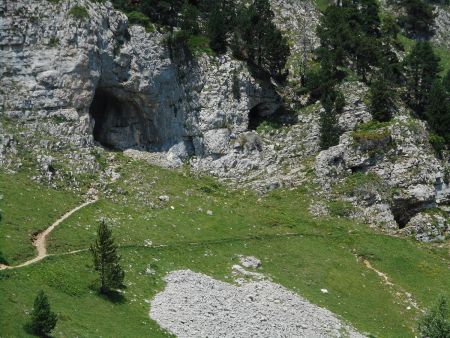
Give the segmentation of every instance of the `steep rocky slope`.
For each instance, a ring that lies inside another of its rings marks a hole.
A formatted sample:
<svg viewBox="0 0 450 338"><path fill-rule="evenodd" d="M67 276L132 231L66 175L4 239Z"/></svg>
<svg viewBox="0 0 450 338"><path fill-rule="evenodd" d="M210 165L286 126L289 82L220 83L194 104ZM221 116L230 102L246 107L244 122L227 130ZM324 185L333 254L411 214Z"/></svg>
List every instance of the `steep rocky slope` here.
<svg viewBox="0 0 450 338"><path fill-rule="evenodd" d="M425 124L415 119L407 109L399 109L392 123L367 133L358 131L359 126L372 120L365 103L367 90L363 84L356 82L343 83L342 90L346 96L346 106L339 122L344 131L339 145L321 152L318 145L320 104L303 107L304 98L296 96L293 87L298 79L294 69L309 56L318 42L314 32L320 15L311 2L283 1L274 0L272 4L276 17L275 22L289 39L293 53L288 63L291 70L288 87L282 89L271 83L258 81L252 77L244 62L233 59L229 54L219 57L191 55L187 50L167 44L167 35L157 32L147 32L140 26L130 26L125 15L114 10L110 3L95 3L87 0L54 2L37 0L27 1L1 1L0 63L2 122L4 130L1 135L0 160L5 169L15 170L27 161L35 164L39 170L36 179L56 185L63 181L70 182L75 189L80 186L80 175L101 173L105 168L96 160L102 146L125 151L131 156L146 158L152 163L174 167L188 161L193 170L214 175L234 185L249 186L260 191L299 185L314 180L318 183L317 200L342 200L353 205L350 216L362 217L369 223L378 224L387 229L405 227L414 217L414 231L424 231L430 222L419 225L416 215L427 209L444 208L449 204L448 164L436 158L428 140L428 132ZM440 8L437 38L442 45L447 41L448 11ZM252 120L273 115L277 111L277 125L254 130ZM372 182L359 182L355 189L342 189L357 173L372 173ZM88 15L83 18L73 14L75 5L86 7ZM444 224L437 233L440 239L449 229ZM288 112L280 111L283 100Z"/></svg>

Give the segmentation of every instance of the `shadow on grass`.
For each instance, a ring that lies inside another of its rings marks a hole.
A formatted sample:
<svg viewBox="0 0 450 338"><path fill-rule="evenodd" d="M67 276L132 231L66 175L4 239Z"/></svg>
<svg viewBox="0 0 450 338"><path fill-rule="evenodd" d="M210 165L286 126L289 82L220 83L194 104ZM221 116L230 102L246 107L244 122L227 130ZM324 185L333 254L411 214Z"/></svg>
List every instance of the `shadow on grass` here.
<svg viewBox="0 0 450 338"><path fill-rule="evenodd" d="M89 289L95 292L99 297L103 299L111 302L115 304L122 304L126 302L126 298L121 291L112 289L102 290L96 282L92 282L89 287ZM119 289L124 289L127 287L123 286Z"/></svg>
<svg viewBox="0 0 450 338"><path fill-rule="evenodd" d="M53 338L53 336L51 335L41 334L43 335L36 334L33 328L31 323L29 322L23 325L23 327L24 331L29 334L37 337L46 338Z"/></svg>
<svg viewBox="0 0 450 338"><path fill-rule="evenodd" d="M126 301L126 297L120 292L116 290L97 290L97 292L98 296L115 304L124 304Z"/></svg>

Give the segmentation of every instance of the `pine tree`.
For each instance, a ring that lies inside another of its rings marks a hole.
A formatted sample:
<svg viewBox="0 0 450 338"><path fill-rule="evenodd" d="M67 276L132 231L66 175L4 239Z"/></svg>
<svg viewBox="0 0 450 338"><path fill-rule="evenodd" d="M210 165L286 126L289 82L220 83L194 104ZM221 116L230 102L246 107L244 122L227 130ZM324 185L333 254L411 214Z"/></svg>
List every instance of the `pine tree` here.
<svg viewBox="0 0 450 338"><path fill-rule="evenodd" d="M446 338L450 337L450 324L448 307L447 300L443 297L441 297L435 307L424 316L420 321L418 326L421 337L434 338Z"/></svg>
<svg viewBox="0 0 450 338"><path fill-rule="evenodd" d="M180 17L181 18L180 27L183 31L191 35L195 35L200 33L200 29L198 19L199 21L199 11L196 6L192 5L189 1L185 1L185 2L181 10Z"/></svg>
<svg viewBox="0 0 450 338"><path fill-rule="evenodd" d="M421 40L430 38L434 33L434 20L436 15L434 14L432 6L422 0L400 0L396 2L403 10L405 14L400 16L398 20L399 24L404 30L408 37Z"/></svg>
<svg viewBox="0 0 450 338"><path fill-rule="evenodd" d="M212 10L209 16L207 24L207 35L210 40L210 46L212 50L219 54L222 54L226 52L227 42L227 35L228 29L226 19L226 15L223 9L217 4Z"/></svg>
<svg viewBox="0 0 450 338"><path fill-rule="evenodd" d="M34 304L33 310L31 314L31 322L30 327L33 332L37 335L43 337L47 336L55 328L57 321L57 315L51 311L50 305L47 297L43 291L40 291L35 299Z"/></svg>
<svg viewBox="0 0 450 338"><path fill-rule="evenodd" d="M439 136L443 137L446 143L450 145L450 95L446 91L443 86L440 80L436 80L433 85L430 92L429 97L428 104L426 110L426 117L428 121L430 126Z"/></svg>
<svg viewBox="0 0 450 338"><path fill-rule="evenodd" d="M123 284L124 276L124 272L119 264L120 258L116 252L117 247L112 236L112 230L109 228L103 220L98 227L97 238L95 242L90 249L93 256L94 268L99 273L101 286L100 290L103 293L107 293L112 289L120 288Z"/></svg>
<svg viewBox="0 0 450 338"><path fill-rule="evenodd" d="M342 112L345 102L343 95L332 90L327 92L321 100L324 109L321 111L319 125L320 123L320 145L321 149L326 149L339 143L339 137L341 133L341 130L338 124L338 113Z"/></svg>
<svg viewBox="0 0 450 338"><path fill-rule="evenodd" d="M427 103L429 93L439 71L439 57L434 54L431 44L427 41L419 41L413 48L410 54L404 59L406 81L407 99L410 107L423 117L423 113Z"/></svg>
<svg viewBox="0 0 450 338"><path fill-rule="evenodd" d="M384 77L380 77L371 83L369 92L370 100L370 110L374 119L383 122L389 121L392 116L391 112L393 104L392 95L392 89Z"/></svg>
<svg viewBox="0 0 450 338"><path fill-rule="evenodd" d="M231 47L235 56L247 60L258 71L253 74L258 77L269 75L276 79L280 79L290 52L289 46L286 39L282 35L273 22L274 14L270 7L269 0L254 0L252 4L248 7L244 6L240 7L236 16L234 33Z"/></svg>

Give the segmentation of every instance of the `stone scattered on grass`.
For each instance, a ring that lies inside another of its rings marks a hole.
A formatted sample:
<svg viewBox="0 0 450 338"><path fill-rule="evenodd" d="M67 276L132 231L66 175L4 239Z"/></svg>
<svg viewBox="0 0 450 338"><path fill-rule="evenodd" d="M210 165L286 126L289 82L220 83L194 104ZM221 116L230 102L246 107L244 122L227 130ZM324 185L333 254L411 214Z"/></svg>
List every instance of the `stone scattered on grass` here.
<svg viewBox="0 0 450 338"><path fill-rule="evenodd" d="M266 280L248 282L238 286L216 280L206 275L186 270L172 272L165 277L167 284L165 290L157 294L151 302L150 317L157 322L163 328L180 338L189 337L350 337L354 338L365 337L342 321L332 312L312 304L298 295L279 285Z"/></svg>
<svg viewBox="0 0 450 338"><path fill-rule="evenodd" d="M248 268L253 268L255 269L260 267L261 265L261 261L255 257L253 256L246 256L240 255L239 258L240 263L243 267Z"/></svg>

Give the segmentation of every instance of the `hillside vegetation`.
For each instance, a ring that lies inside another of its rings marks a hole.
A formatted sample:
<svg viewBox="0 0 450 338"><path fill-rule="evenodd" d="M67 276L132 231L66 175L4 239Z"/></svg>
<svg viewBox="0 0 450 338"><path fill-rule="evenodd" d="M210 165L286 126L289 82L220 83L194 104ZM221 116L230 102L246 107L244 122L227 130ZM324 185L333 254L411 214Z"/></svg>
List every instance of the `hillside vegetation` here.
<svg viewBox="0 0 450 338"><path fill-rule="evenodd" d="M278 190L261 197L249 191L230 191L210 178L191 176L188 170L172 171L161 169L114 154L114 165L121 179L108 185L109 194L101 196L98 202L76 213L53 232L48 243L51 256L40 263L19 269L0 271L0 293L7 296L0 298L2 336L26 335L23 327L27 322L33 299L38 290L44 289L60 319L54 332L56 336L74 336L93 337L99 334L118 337L167 335L148 316L149 306L147 302L163 287L162 277L170 271L187 268L226 281L230 278L231 268L239 254L253 255L263 260L262 272L274 280L314 302L331 310L350 322L359 330L381 337L411 337L416 327L416 320L421 314L414 303L421 309L431 306L450 282L448 253L446 249L380 234L349 220L338 218L313 219L308 211L313 186L289 190ZM42 188L26 178L27 171L14 174L1 173L1 189L3 197L2 243L13 236L16 244L1 247L7 260L14 264L31 255L30 231L42 227L76 204L80 199L71 193ZM95 229L102 218L113 228L126 273L124 296L112 301L99 295L96 290L96 278L87 249L95 237ZM363 263L364 259L388 276L391 286ZM28 203L33 203L33 216L26 216ZM32 193L24 198L16 192L26 189ZM163 203L158 197L164 194L171 199ZM320 293L321 288L329 289L329 294ZM36 218L43 225L32 225ZM82 251L69 254L73 249ZM49 201L54 203L49 211Z"/></svg>

